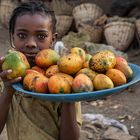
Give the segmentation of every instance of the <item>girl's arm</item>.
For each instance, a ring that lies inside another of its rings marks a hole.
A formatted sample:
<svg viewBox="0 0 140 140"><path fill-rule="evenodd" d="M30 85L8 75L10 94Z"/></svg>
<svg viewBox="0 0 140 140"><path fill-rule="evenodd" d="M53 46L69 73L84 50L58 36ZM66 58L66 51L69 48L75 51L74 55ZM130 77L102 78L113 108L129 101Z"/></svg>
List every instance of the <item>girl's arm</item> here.
<svg viewBox="0 0 140 140"><path fill-rule="evenodd" d="M60 132L60 140L79 140L80 135L80 131L77 123L76 116L76 112L75 103L62 103L61 114Z"/></svg>
<svg viewBox="0 0 140 140"><path fill-rule="evenodd" d="M7 70L3 71L2 68L2 64L5 58L3 57L1 57L0 60L0 77L4 84L4 90L2 92L4 93L0 93L0 133L1 133L4 127L7 117L10 106L10 104L12 100L13 95L15 91L11 86L11 84L17 82L21 81L21 77L20 77L13 79L9 80L7 79L7 75L11 73L13 71L11 70Z"/></svg>
<svg viewBox="0 0 140 140"><path fill-rule="evenodd" d="M7 117L10 105L11 99L12 101L13 94L11 93L6 93L8 92L4 93L0 96L0 133L1 133L4 127Z"/></svg>

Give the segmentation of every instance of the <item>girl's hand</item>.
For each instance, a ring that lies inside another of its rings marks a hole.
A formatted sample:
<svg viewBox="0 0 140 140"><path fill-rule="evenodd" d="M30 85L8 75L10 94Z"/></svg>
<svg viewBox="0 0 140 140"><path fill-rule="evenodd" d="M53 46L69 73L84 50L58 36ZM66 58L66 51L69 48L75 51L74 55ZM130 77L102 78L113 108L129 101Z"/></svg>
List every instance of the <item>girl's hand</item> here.
<svg viewBox="0 0 140 140"><path fill-rule="evenodd" d="M4 83L4 90L5 88L4 92L13 93L16 91L12 88L11 84L12 85L14 83L21 81L22 78L20 77L18 77L14 79L9 79L11 80L7 79L7 75L13 72L12 71L11 69L5 70L3 72L2 67L2 65L4 61L5 57L0 57L0 77Z"/></svg>

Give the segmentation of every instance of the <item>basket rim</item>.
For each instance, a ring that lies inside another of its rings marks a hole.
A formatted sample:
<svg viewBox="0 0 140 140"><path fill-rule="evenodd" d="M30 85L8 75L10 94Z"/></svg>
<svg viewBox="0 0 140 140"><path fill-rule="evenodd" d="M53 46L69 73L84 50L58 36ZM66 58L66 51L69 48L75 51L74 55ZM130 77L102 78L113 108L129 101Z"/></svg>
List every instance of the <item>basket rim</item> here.
<svg viewBox="0 0 140 140"><path fill-rule="evenodd" d="M72 12L74 15L75 11L80 10L81 10L81 6L83 8L84 7L85 9L85 6L89 6L89 5L97 8L103 12L101 13L104 13L103 9L99 6L97 4L91 3L82 3L78 5L73 8ZM80 9L79 10L79 8L80 8ZM88 10L88 9L87 8L87 10Z"/></svg>
<svg viewBox="0 0 140 140"><path fill-rule="evenodd" d="M121 26L120 25L130 26L128 27L134 28L135 27L134 23L127 22L125 21L126 22L120 21L113 21L115 22L107 23L104 27L105 29L111 26L117 25Z"/></svg>

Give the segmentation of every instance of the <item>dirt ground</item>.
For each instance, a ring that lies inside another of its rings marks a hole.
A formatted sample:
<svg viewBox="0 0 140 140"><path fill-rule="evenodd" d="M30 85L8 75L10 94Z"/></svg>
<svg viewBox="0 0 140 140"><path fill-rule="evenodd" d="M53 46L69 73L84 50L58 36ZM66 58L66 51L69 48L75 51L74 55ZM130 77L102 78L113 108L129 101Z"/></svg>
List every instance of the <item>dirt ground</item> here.
<svg viewBox="0 0 140 140"><path fill-rule="evenodd" d="M140 140L140 87L140 81L121 93L115 94L101 100L96 101L96 105L94 101L90 102L82 102L82 112L84 113L103 114L104 116L112 118L117 120L121 122L126 125L131 135L136 136L138 140ZM9 46L8 39L8 30L4 29L5 28L0 28L0 56L2 56L6 51ZM140 47L134 48L131 47L127 52L129 60L129 62L131 62L140 65ZM4 131L0 137L0 140L7 140L6 137L6 132Z"/></svg>

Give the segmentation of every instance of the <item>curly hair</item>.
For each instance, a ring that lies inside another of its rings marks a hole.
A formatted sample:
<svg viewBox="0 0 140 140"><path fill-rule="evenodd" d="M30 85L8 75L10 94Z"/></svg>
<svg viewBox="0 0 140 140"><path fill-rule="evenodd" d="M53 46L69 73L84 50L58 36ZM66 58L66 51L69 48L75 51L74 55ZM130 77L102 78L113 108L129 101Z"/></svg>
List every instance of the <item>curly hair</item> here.
<svg viewBox="0 0 140 140"><path fill-rule="evenodd" d="M20 3L13 11L11 17L9 21L9 33L12 34L14 33L14 30L17 17L21 16L25 14L37 14L35 13L43 14L51 18L51 24L52 32L55 32L56 28L56 20L54 11L50 10L47 6L46 4L41 1L37 0L29 0L31 1Z"/></svg>

